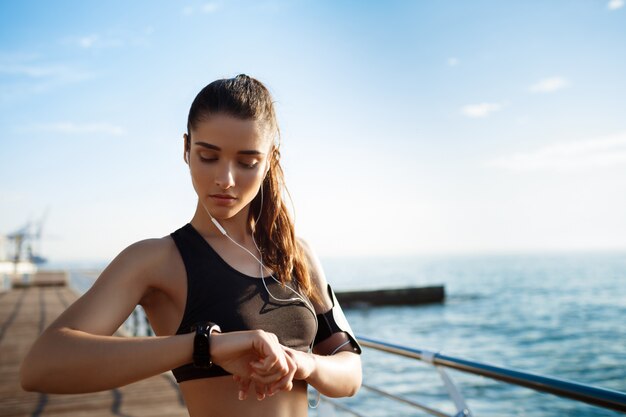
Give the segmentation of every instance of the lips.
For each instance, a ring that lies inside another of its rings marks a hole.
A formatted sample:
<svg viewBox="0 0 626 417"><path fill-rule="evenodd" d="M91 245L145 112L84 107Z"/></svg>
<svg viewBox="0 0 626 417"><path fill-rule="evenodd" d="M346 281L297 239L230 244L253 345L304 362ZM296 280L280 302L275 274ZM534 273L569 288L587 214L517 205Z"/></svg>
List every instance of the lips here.
<svg viewBox="0 0 626 417"><path fill-rule="evenodd" d="M236 199L236 197L230 195L222 194L211 194L210 197L222 199Z"/></svg>
<svg viewBox="0 0 626 417"><path fill-rule="evenodd" d="M233 196L226 194L211 194L213 195L209 195L209 196L216 205L221 206L227 206L229 207L234 205L237 198Z"/></svg>

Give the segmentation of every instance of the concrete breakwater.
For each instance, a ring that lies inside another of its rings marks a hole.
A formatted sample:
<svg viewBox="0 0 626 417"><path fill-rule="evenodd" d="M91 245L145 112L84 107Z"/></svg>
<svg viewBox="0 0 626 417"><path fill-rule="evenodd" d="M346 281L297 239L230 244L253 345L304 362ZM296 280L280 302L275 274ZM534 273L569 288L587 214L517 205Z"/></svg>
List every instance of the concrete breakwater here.
<svg viewBox="0 0 626 417"><path fill-rule="evenodd" d="M394 305L414 305L434 303L442 303L445 299L445 289L443 285L435 286L398 288L392 289L386 289L355 291L343 291L336 294L338 300L343 307L385 306Z"/></svg>

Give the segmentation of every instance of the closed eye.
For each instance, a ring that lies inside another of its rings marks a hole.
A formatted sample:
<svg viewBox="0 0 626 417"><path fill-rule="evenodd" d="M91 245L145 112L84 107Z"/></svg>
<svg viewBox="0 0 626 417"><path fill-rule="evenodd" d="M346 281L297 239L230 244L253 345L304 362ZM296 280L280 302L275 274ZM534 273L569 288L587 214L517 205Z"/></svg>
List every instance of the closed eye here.
<svg viewBox="0 0 626 417"><path fill-rule="evenodd" d="M256 161L248 163L243 161L238 161L239 165L247 169L253 169L257 167L258 163L258 161ZM201 155L199 155L199 158L202 162L207 163L211 163L216 161L219 159L216 157L204 157Z"/></svg>
<svg viewBox="0 0 626 417"><path fill-rule="evenodd" d="M254 162L249 164L248 163L240 162L238 163L245 168L250 169L251 169L255 168L258 164L258 162Z"/></svg>

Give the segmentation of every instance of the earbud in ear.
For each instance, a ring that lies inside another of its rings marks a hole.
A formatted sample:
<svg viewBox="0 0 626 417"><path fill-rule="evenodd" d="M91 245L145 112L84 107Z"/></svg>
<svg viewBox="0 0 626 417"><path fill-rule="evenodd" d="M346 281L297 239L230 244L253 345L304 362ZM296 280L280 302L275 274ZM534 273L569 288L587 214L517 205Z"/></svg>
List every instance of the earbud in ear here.
<svg viewBox="0 0 626 417"><path fill-rule="evenodd" d="M185 146L186 151L185 152L185 159L187 164L189 165L190 161L190 138L189 134L186 133L182 136L184 136Z"/></svg>

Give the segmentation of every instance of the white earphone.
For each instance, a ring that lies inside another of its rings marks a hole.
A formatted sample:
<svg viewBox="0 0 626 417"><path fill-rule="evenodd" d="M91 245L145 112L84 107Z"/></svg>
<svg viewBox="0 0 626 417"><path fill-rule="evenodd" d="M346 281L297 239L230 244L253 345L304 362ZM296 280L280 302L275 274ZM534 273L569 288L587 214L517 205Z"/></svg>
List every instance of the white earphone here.
<svg viewBox="0 0 626 417"><path fill-rule="evenodd" d="M285 299L275 297L269 289L265 281L265 273L262 258L262 252L257 244L252 232L252 240L260 256L260 260L253 253L230 237L225 229L211 214L208 209L205 209L215 227L232 242L252 256L260 264L260 278L267 293L273 300L280 302L294 302L298 301L303 303L306 308L311 312L315 321L316 335L319 327L318 319L314 308L310 301L303 296L297 291L288 285L283 285L297 296ZM261 200L259 212L255 221L255 228L259 221L263 204L263 183L260 188ZM313 404L307 401L310 408L317 408L320 400L320 393L317 391L317 401ZM186 150L186 160L189 170L191 170L190 163L190 150ZM263 180L264 181L270 169L270 164L267 160ZM272 273L268 275L277 283L282 284ZM336 348L333 354L346 344L350 342L348 341ZM313 342L309 346L309 352L312 352Z"/></svg>
<svg viewBox="0 0 626 417"><path fill-rule="evenodd" d="M254 234L252 234L252 239L255 246L261 257L261 259L257 258L254 254L230 237L224 228L211 214L208 209L205 209L215 227L232 242L252 256L259 264L260 266L261 279L265 289L270 297L276 301L287 302L301 301L311 312L315 318L317 328L317 318L314 309L308 300L306 300L299 292L287 285L284 286L294 293L296 297L285 299L278 298L273 295L268 288L265 279L264 267L262 259L262 253L254 238ZM190 151L186 150L186 162L190 170ZM264 179L269 171L270 165L268 161L265 168ZM260 189L261 197L261 202L260 207L263 208L263 185ZM257 224L260 218L261 210L259 210L259 214L255 220L255 225ZM281 282L272 275L269 276L277 283L281 284Z"/></svg>
<svg viewBox="0 0 626 417"><path fill-rule="evenodd" d="M265 289L268 294L273 300L283 302L290 302L299 301L305 304L305 305L311 312L315 318L317 328L317 318L314 309L308 300L306 300L299 292L287 285L284 286L294 293L296 297L285 299L275 297L268 288L265 279L265 275L264 266L262 260L262 253L254 238L254 232L252 235L252 239L255 246L261 257L260 259L246 248L241 245L229 236L227 232L215 218L211 214L207 209L206 211L212 222L220 232L236 245L248 253L259 263L260 267L261 279ZM268 275L277 283L282 284L279 280L275 278L273 274ZM261 208L263 204L263 187L261 187ZM254 225L258 224L261 212L261 211L260 210Z"/></svg>

